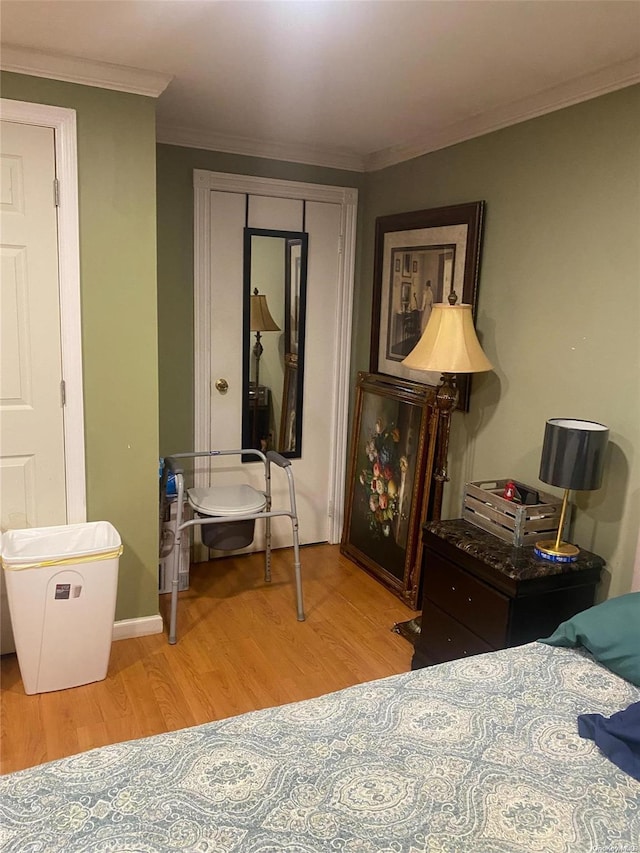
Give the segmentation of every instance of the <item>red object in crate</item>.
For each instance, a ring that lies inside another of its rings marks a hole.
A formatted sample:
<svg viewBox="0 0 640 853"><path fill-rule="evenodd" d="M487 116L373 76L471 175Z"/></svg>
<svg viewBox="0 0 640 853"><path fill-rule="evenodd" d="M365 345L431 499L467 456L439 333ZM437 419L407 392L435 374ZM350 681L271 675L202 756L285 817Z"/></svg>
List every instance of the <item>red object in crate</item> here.
<svg viewBox="0 0 640 853"><path fill-rule="evenodd" d="M505 485L502 497L507 500L514 500L516 493L516 487L514 481L508 481Z"/></svg>

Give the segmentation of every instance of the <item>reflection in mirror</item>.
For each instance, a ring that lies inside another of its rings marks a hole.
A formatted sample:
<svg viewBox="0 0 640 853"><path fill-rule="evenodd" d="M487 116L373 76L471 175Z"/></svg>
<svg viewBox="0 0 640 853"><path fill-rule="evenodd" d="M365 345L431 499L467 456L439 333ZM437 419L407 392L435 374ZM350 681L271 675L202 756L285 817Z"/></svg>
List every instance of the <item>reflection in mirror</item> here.
<svg viewBox="0 0 640 853"><path fill-rule="evenodd" d="M301 456L307 251L307 233L245 228L244 247L244 325L243 370L244 381L242 429L242 447L256 447L264 451L272 449L291 459Z"/></svg>

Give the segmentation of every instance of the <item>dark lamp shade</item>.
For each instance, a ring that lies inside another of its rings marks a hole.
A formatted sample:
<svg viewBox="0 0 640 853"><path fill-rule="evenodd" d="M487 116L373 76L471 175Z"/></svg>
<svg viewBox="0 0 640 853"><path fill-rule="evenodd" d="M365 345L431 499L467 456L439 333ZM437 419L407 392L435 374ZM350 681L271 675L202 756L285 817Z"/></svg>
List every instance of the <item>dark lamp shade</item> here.
<svg viewBox="0 0 640 853"><path fill-rule="evenodd" d="M572 419L555 418L546 422L539 477L542 482L561 488L579 491L588 491L600 488L604 466L605 455L609 434L608 428L596 422Z"/></svg>

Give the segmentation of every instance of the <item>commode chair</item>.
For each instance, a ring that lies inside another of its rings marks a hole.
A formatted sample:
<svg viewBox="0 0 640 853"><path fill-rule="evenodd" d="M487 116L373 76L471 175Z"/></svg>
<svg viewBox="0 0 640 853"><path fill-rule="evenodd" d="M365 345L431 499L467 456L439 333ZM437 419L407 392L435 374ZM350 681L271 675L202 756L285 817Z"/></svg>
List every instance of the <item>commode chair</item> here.
<svg viewBox="0 0 640 853"><path fill-rule="evenodd" d="M293 474L290 461L274 451L263 452L253 449L241 449L178 453L165 458L161 484L161 516L167 497L168 476L173 475L177 502L171 564L172 568L169 643L176 644L180 549L182 532L198 525L201 529L201 538L205 546L225 551L247 547L253 540L256 519L265 519L265 582L271 581L271 519L280 516L289 517L292 521L297 615L298 621L305 621L300 566L298 525ZM265 491L259 491L248 484L228 485L214 485L204 488L187 488L186 495L194 517L184 521L183 511L185 492L184 471L180 460L204 457L233 456L256 457L264 464ZM283 469L288 477L289 509L273 510L271 504L271 463Z"/></svg>

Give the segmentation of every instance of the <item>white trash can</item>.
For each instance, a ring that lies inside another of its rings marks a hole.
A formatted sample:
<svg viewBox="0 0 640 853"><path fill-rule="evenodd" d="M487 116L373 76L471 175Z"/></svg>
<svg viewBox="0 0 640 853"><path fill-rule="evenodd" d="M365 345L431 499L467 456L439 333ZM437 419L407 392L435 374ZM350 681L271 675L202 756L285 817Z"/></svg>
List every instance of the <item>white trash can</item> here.
<svg viewBox="0 0 640 853"><path fill-rule="evenodd" d="M17 656L25 691L30 694L61 690L104 679L107 673L113 632L121 539L117 531L109 522L99 521L72 525L12 530L2 534L2 560Z"/></svg>

